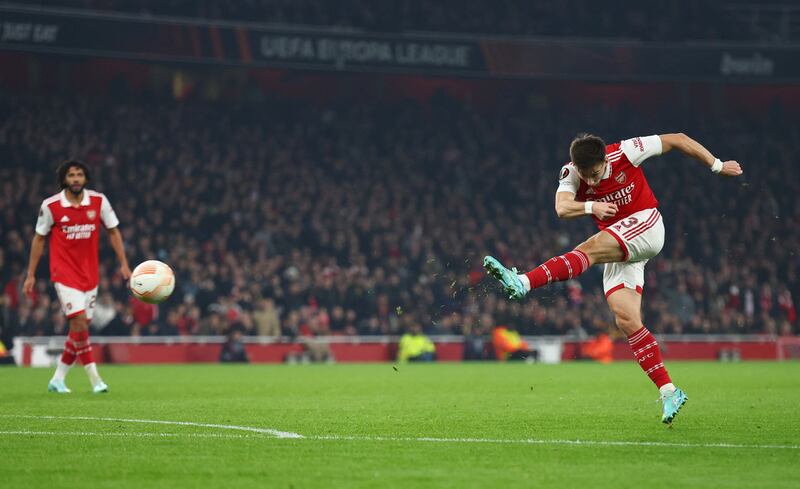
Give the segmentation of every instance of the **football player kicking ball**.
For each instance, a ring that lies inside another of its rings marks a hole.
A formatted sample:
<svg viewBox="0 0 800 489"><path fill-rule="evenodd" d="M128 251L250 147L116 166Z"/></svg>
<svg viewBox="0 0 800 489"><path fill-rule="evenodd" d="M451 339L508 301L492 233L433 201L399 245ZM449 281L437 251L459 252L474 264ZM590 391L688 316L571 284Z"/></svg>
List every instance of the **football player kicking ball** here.
<svg viewBox="0 0 800 489"><path fill-rule="evenodd" d="M659 389L662 403L662 422L670 424L687 399L685 393L673 385L662 360L658 342L643 325L640 312L645 263L661 251L664 241L664 227L656 200L639 165L648 158L676 149L706 165L714 173L725 176L739 176L743 172L736 161L721 161L700 144L684 134L678 133L634 138L607 146L601 138L591 135L580 135L572 141L570 148L571 161L561 169L559 186L556 193L556 212L560 218L569 219L591 214L600 231L568 253L550 259L530 272L518 275L516 269L509 270L493 257L485 256L484 266L491 275L500 281L510 299L521 299L531 290L555 282L575 278L595 264L605 264L603 281L606 298L618 326L626 335L634 355L643 370Z"/></svg>
<svg viewBox="0 0 800 489"><path fill-rule="evenodd" d="M64 314L68 317L69 331L63 353L48 387L49 392L66 393L72 392L65 386L65 376L76 359L80 359L89 377L94 393L108 392L108 387L99 376L93 357L88 327L93 315L99 279L98 258L99 228L101 223L107 229L110 241L120 263L120 273L127 280L131 273L124 251L123 241L118 227L119 221L105 195L85 188L90 179L89 169L81 161L69 160L61 164L57 171L58 179L62 191L44 200L41 206L31 247L29 266L23 290L29 296L35 287L35 273L44 249L45 237L50 235L50 274Z"/></svg>

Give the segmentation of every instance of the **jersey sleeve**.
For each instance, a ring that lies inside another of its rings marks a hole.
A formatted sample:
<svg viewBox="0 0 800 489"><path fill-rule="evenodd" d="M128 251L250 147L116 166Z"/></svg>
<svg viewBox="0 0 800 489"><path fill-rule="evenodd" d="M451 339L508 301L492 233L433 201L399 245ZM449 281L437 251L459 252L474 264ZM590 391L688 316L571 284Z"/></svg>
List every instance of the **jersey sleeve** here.
<svg viewBox="0 0 800 489"><path fill-rule="evenodd" d="M54 223L52 212L49 207L49 206L44 203L43 202L40 208L36 225L35 230L36 233L42 236L46 236L49 234Z"/></svg>
<svg viewBox="0 0 800 489"><path fill-rule="evenodd" d="M577 194L580 184L580 180L576 170L570 163L562 167L559 176L559 184L557 192L567 192Z"/></svg>
<svg viewBox="0 0 800 489"><path fill-rule="evenodd" d="M633 166L638 167L645 159L662 154L662 145L660 136L656 135L652 135L623 140L621 143L620 148Z"/></svg>
<svg viewBox="0 0 800 489"><path fill-rule="evenodd" d="M116 228L119 224L119 221L107 197L103 194L101 194L102 199L101 203L100 214L101 219L105 227L108 229Z"/></svg>

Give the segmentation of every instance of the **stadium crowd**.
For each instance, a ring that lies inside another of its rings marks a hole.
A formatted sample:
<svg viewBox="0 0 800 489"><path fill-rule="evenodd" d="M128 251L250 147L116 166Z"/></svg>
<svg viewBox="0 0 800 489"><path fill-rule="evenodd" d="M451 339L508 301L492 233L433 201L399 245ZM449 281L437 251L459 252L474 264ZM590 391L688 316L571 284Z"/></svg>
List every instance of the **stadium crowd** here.
<svg viewBox="0 0 800 489"><path fill-rule="evenodd" d="M777 106L759 116L717 117L704 112L649 115L600 105L578 110L526 106L524 95L491 112L480 112L442 96L429 104L399 103L316 106L276 101L236 109L197 102L142 101L126 104L100 99L49 96L0 98L4 116L0 122L0 276L2 288L2 340L8 345L12 336L63 334L66 326L49 283L45 257L38 273L37 294L30 300L20 293L38 208L43 198L57 192L54 167L67 156L80 156L94 169L92 187L107 194L119 217L131 265L152 257L169 263L178 275L174 297L158 307L131 300L108 243L101 239L101 284L92 327L98 335L224 334L233 328L260 335L396 334L419 323L427 334L483 334L499 323L529 334L593 334L613 326L601 288L602 268L595 267L579 279L545 288L523 302L508 302L483 272L480 259L488 252L525 270L576 245L594 231L590 220L558 221L552 208L557 176L572 136L587 129L610 140L682 129L721 157L742 162L746 176L737 182L716 177L697 163L673 154L647 161L643 167L660 203L667 230L666 248L648 264L643 317L650 330L661 333L796 333L800 261L800 178L793 168L793 142L800 138L797 124Z"/></svg>
<svg viewBox="0 0 800 489"><path fill-rule="evenodd" d="M231 20L384 32L442 32L476 34L624 39L647 41L727 40L761 42L786 42L788 33L780 34L779 29L765 29L739 18L728 9L729 3L716 0L703 0L691 2L605 2L601 5L591 5L579 0L554 0L504 1L476 0L466 2L453 0L430 2L415 0L380 2L365 0L341 0L334 2L322 2L311 0L240 0L232 3L209 0L53 0L46 2L39 0L18 0L18 3L131 13L143 15L161 15ZM782 4L792 5L786 2L772 2L770 6L774 9Z"/></svg>

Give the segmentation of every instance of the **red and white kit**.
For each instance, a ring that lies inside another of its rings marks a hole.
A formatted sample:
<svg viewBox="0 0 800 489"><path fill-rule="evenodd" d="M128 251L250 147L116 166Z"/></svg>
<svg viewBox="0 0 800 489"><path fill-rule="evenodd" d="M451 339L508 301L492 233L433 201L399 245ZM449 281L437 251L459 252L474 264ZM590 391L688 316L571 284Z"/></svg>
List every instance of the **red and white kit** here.
<svg viewBox="0 0 800 489"><path fill-rule="evenodd" d="M606 264L603 281L606 296L623 287L634 289L641 294L644 283L644 268L647 261L658 254L663 247L665 232L662 218L657 208L658 202L648 184L640 165L646 158L662 154L661 138L657 135L624 140L606 147L607 167L600 183L594 187L590 187L582 180L571 162L562 167L558 192L569 192L575 194L577 201L606 202L616 204L618 208L617 214L606 221L593 217L599 229L609 233L619 242L624 254L623 262Z"/></svg>
<svg viewBox="0 0 800 489"><path fill-rule="evenodd" d="M64 313L70 319L84 311L88 319L92 318L99 279L98 260L99 235L100 223L108 229L119 226L119 221L109 201L104 194L85 189L80 206L73 206L67 199L65 190L44 200L40 209L35 231L42 236L50 236L50 273Z"/></svg>

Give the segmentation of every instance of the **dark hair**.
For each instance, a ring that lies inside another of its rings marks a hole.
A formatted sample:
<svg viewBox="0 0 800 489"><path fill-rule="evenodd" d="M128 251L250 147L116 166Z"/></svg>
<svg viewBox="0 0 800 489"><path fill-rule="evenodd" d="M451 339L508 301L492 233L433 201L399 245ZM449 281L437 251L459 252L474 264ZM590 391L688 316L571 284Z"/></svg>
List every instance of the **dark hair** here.
<svg viewBox="0 0 800 489"><path fill-rule="evenodd" d="M572 162L579 171L588 170L604 160L606 156L606 144L600 137L584 133L575 137L570 145L570 155Z"/></svg>
<svg viewBox="0 0 800 489"><path fill-rule="evenodd" d="M69 159L62 162L56 170L57 174L59 188L62 189L66 188L65 179L69 169L75 167L79 168L83 171L86 178L87 185L91 180L91 174L88 166L84 163L75 159Z"/></svg>

